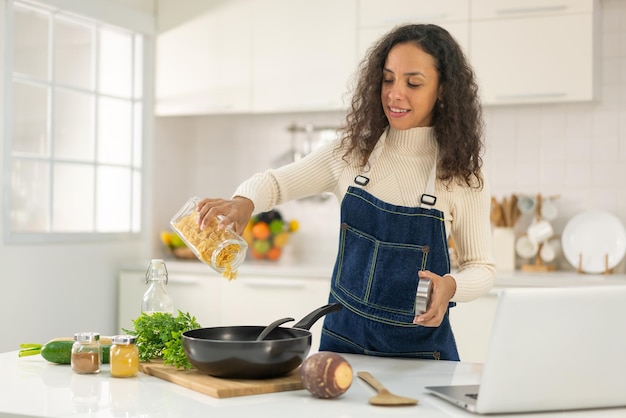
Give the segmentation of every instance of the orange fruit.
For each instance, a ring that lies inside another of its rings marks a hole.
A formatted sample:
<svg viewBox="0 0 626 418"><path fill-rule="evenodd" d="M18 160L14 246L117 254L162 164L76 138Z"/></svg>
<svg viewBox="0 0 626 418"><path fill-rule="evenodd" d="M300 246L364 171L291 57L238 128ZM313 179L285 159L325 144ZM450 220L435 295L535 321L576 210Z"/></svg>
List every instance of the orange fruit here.
<svg viewBox="0 0 626 418"><path fill-rule="evenodd" d="M250 254L254 260L255 259L260 260L265 258L265 255L258 252L252 248L250 248Z"/></svg>
<svg viewBox="0 0 626 418"><path fill-rule="evenodd" d="M265 255L267 259L274 261L278 260L281 256L282 252L281 248L277 247L272 247Z"/></svg>
<svg viewBox="0 0 626 418"><path fill-rule="evenodd" d="M267 223L263 222L257 222L252 228L252 234L254 238L261 240L265 240L269 238L271 233L270 229Z"/></svg>

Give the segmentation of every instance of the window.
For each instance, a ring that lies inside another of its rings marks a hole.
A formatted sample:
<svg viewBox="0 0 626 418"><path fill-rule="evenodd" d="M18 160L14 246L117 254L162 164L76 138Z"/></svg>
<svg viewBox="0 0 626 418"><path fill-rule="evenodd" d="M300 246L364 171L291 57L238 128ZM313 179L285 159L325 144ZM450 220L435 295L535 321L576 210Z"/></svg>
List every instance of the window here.
<svg viewBox="0 0 626 418"><path fill-rule="evenodd" d="M106 234L139 233L141 228L142 141L143 131L143 35L84 17L25 1L8 2L6 30L9 83L7 87L5 157L5 203L9 210L4 213L5 230L12 241L29 241L43 235L50 239L79 234L83 236L102 237Z"/></svg>

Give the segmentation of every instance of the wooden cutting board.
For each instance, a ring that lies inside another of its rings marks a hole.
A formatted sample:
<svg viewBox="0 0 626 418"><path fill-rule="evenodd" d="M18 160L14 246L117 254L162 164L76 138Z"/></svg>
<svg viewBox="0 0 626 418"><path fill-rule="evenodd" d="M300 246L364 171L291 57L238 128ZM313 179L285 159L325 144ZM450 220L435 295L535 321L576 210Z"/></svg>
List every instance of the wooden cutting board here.
<svg viewBox="0 0 626 418"><path fill-rule="evenodd" d="M188 370L176 369L174 366L164 365L159 361L153 361L146 363L140 363L140 371L146 374L151 375L210 396L217 398L223 398L261 394L303 389L298 369L285 376L268 379L231 379L219 378L203 374L196 370Z"/></svg>

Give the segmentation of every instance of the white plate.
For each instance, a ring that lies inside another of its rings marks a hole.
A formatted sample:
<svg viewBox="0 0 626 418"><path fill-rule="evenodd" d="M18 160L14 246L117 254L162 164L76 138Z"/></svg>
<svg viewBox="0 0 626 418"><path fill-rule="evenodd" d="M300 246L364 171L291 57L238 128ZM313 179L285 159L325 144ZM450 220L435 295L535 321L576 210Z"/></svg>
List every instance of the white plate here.
<svg viewBox="0 0 626 418"><path fill-rule="evenodd" d="M592 210L583 212L573 217L566 225L563 231L561 240L563 253L568 262L574 267L588 273L603 273L607 267L611 269L621 262L626 252L626 232L622 223L617 217L610 213L598 210ZM608 264L606 258L608 256Z"/></svg>

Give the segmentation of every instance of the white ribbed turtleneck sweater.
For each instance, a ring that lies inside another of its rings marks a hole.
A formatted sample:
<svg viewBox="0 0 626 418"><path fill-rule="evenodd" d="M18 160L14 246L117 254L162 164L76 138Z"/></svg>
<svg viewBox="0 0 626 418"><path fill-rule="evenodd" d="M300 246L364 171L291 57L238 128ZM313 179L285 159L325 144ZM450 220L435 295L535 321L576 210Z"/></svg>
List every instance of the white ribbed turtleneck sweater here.
<svg viewBox="0 0 626 418"><path fill-rule="evenodd" d="M453 236L457 249L459 269L452 274L457 283L456 292L452 300L458 302L470 301L485 294L491 289L495 276L490 219L490 190L487 184L481 189L458 185L454 182L447 186L436 180L435 193L437 200L435 207L445 214L446 231ZM300 160L280 168L256 174L239 186L234 195L248 197L255 204L255 213L267 211L284 202L331 191L341 201L347 189L362 171L342 159L343 152L337 150L338 142L331 142ZM414 128L406 130L389 130L382 152L367 175L371 179L365 189L374 196L391 204L414 207L419 205L420 196L425 190L430 172L435 162L436 146L432 128Z"/></svg>

